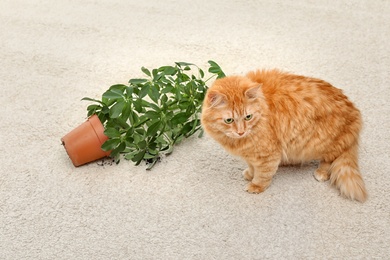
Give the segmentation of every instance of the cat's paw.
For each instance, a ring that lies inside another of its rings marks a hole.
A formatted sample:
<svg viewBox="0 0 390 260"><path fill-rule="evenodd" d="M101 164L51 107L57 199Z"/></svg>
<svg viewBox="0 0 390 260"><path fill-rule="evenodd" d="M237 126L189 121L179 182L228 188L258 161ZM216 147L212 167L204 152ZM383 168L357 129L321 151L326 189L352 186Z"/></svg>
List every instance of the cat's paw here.
<svg viewBox="0 0 390 260"><path fill-rule="evenodd" d="M250 181L253 179L253 172L250 172L252 171L248 168L245 170L244 170L242 174L245 180Z"/></svg>
<svg viewBox="0 0 390 260"><path fill-rule="evenodd" d="M248 193L257 194L262 192L267 188L263 186L258 186L254 184L251 182L246 185L245 189Z"/></svg>
<svg viewBox="0 0 390 260"><path fill-rule="evenodd" d="M324 182L328 180L329 180L330 176L330 173L327 171L319 169L317 169L314 174L315 179L320 182Z"/></svg>

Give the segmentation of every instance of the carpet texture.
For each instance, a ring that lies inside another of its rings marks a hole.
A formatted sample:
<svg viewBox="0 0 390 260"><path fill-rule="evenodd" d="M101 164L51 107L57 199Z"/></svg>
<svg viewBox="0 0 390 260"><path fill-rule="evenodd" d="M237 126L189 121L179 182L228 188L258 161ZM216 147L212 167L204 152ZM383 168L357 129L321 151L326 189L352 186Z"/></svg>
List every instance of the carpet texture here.
<svg viewBox="0 0 390 260"><path fill-rule="evenodd" d="M388 259L390 255L390 180L389 176L390 156L390 73L390 2L380 0L364 1L345 0L337 1L318 0L206 1L151 1L98 0L94 1L5 0L0 2L0 115L1 119L0 132L0 259ZM153 68L181 61L192 62L206 69L208 59L216 60L227 74L242 74L257 68L278 68L295 73L324 79L344 91L362 112L364 123L360 148L360 167L370 196L364 204L343 199L329 183L319 183L312 177L317 164L280 168L270 188L260 195L250 195L243 190L246 183L240 175L246 165L238 158L232 157L207 136L187 139L151 171L145 171L145 164L137 167L127 160L115 165L106 160L74 168L59 139L85 120L88 102L79 100L85 96L98 98L110 85L127 82L130 78L142 76L141 67Z"/></svg>

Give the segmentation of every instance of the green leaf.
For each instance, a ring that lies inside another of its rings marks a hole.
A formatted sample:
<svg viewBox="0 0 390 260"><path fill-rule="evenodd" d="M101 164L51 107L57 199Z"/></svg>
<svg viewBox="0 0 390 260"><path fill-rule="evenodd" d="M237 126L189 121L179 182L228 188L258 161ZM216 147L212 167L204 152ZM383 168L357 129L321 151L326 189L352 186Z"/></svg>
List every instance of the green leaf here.
<svg viewBox="0 0 390 260"><path fill-rule="evenodd" d="M129 82L130 84L137 85L144 83L148 81L147 79L137 78L133 78L135 79L130 79Z"/></svg>
<svg viewBox="0 0 390 260"><path fill-rule="evenodd" d="M104 132L104 134L110 138L120 137L121 134L120 133L117 129L113 128L106 128Z"/></svg>
<svg viewBox="0 0 390 260"><path fill-rule="evenodd" d="M148 69L144 67L141 68L142 72L143 72L148 76L150 77L151 75L150 71Z"/></svg>
<svg viewBox="0 0 390 260"><path fill-rule="evenodd" d="M208 62L211 67L214 67L219 68L219 66L215 61L211 60L208 61Z"/></svg>
<svg viewBox="0 0 390 260"><path fill-rule="evenodd" d="M148 107L152 109L157 112L161 112L159 111L161 110L159 106L153 103L149 103L148 101Z"/></svg>
<svg viewBox="0 0 390 260"><path fill-rule="evenodd" d="M87 110L96 110L97 108L101 108L101 106L100 105L92 104L93 105L89 105L87 108Z"/></svg>
<svg viewBox="0 0 390 260"><path fill-rule="evenodd" d="M167 94L166 96L165 94L161 96L161 103L164 104L168 101L168 99Z"/></svg>
<svg viewBox="0 0 390 260"><path fill-rule="evenodd" d="M148 94L151 99L156 103L158 103L158 101L160 97L160 93L156 86L152 86L150 89Z"/></svg>
<svg viewBox="0 0 390 260"><path fill-rule="evenodd" d="M114 148L118 146L121 141L119 140L121 139L108 139L101 147L102 150L107 151L113 150Z"/></svg>
<svg viewBox="0 0 390 260"><path fill-rule="evenodd" d="M132 113L132 107L130 103L125 102L124 105L123 110L122 108L122 113L121 117L125 119L129 118L129 120Z"/></svg>
<svg viewBox="0 0 390 260"><path fill-rule="evenodd" d="M130 160L132 160L137 153L138 155L139 151L137 150L129 152L125 155L125 159Z"/></svg>
<svg viewBox="0 0 390 260"><path fill-rule="evenodd" d="M181 130L181 133L185 136L191 131L193 127L192 122L187 122L189 123L184 124Z"/></svg>
<svg viewBox="0 0 390 260"><path fill-rule="evenodd" d="M163 71L165 75L172 75L176 74L177 70L175 67L170 66L167 66L159 68L164 70L161 71Z"/></svg>
<svg viewBox="0 0 390 260"><path fill-rule="evenodd" d="M177 138L175 140L175 144L180 144L182 140L183 140L185 136L181 134L182 135L177 136Z"/></svg>
<svg viewBox="0 0 390 260"><path fill-rule="evenodd" d="M217 74L221 71L219 69L214 67L210 67L208 71L211 73Z"/></svg>
<svg viewBox="0 0 390 260"><path fill-rule="evenodd" d="M125 129L128 129L130 127L127 123L127 121L126 123L127 119L124 119L119 117L117 118L113 118L112 121L113 124L121 127Z"/></svg>
<svg viewBox="0 0 390 260"><path fill-rule="evenodd" d="M152 72L153 80L155 80L157 76L158 72L158 70L157 69L153 69Z"/></svg>
<svg viewBox="0 0 390 260"><path fill-rule="evenodd" d="M139 123L139 118L137 114L138 113L133 112L135 111L130 111L130 113L128 117L127 117L129 120L131 125L133 126Z"/></svg>
<svg viewBox="0 0 390 260"><path fill-rule="evenodd" d="M191 66L195 64L184 62L176 62L174 63L180 67L185 66Z"/></svg>
<svg viewBox="0 0 390 260"><path fill-rule="evenodd" d="M219 76L216 78L222 78L226 76L220 67L217 63L211 60L208 61L208 62L210 65L210 67L208 71L211 73L217 74Z"/></svg>
<svg viewBox="0 0 390 260"><path fill-rule="evenodd" d="M139 143L142 139L143 141L143 136L146 134L146 130L142 128L139 128L135 130L138 135L133 135L138 138L133 138L136 140L133 142Z"/></svg>
<svg viewBox="0 0 390 260"><path fill-rule="evenodd" d="M131 128L127 129L126 134L125 132L126 141L128 141L132 143L134 142L134 138L132 137L134 133L134 129L133 127L129 127Z"/></svg>
<svg viewBox="0 0 390 260"><path fill-rule="evenodd" d="M141 113L143 109L142 100L143 99L137 99L133 101L134 109L139 113Z"/></svg>
<svg viewBox="0 0 390 260"><path fill-rule="evenodd" d="M146 152L146 150L141 150L130 160L134 161L136 166L139 165L142 160L143 159Z"/></svg>
<svg viewBox="0 0 390 260"><path fill-rule="evenodd" d="M152 119L160 119L160 113L150 110L151 111L147 111L145 114L145 117Z"/></svg>
<svg viewBox="0 0 390 260"><path fill-rule="evenodd" d="M205 77L204 76L204 71L201 69L199 69L199 73L201 78Z"/></svg>
<svg viewBox="0 0 390 260"><path fill-rule="evenodd" d="M190 80L191 78L186 74L182 73L178 75L178 80L181 82L186 82Z"/></svg>
<svg viewBox="0 0 390 260"><path fill-rule="evenodd" d="M161 93L164 94L173 92L174 87L170 84L168 85L166 85L163 89L162 87Z"/></svg>
<svg viewBox="0 0 390 260"><path fill-rule="evenodd" d="M113 91L118 93L122 93L125 89L127 86L128 85L120 84L115 84L111 86L110 87L109 89Z"/></svg>
<svg viewBox="0 0 390 260"><path fill-rule="evenodd" d="M111 151L110 155L111 157L115 157L125 150L126 146L126 144L127 143L123 142L119 144L116 148Z"/></svg>
<svg viewBox="0 0 390 260"><path fill-rule="evenodd" d="M143 85L138 95L140 97L138 98L142 98L144 97L148 94L150 86L148 83L147 85Z"/></svg>
<svg viewBox="0 0 390 260"><path fill-rule="evenodd" d="M122 112L125 105L125 102L121 101L120 101L114 105L110 108L110 113L109 113L111 118L118 118L119 116Z"/></svg>
<svg viewBox="0 0 390 260"><path fill-rule="evenodd" d="M137 123L136 121L134 127L138 127L144 124L150 120L152 119L148 118L144 115L138 117L138 116L137 114L138 120L137 118Z"/></svg>
<svg viewBox="0 0 390 260"><path fill-rule="evenodd" d="M152 71L153 76L153 80L154 82L158 82L160 79L164 74L165 73L161 72L159 74L159 70L155 69Z"/></svg>
<svg viewBox="0 0 390 260"><path fill-rule="evenodd" d="M151 154L148 152L146 153L145 154L143 159L147 159L146 160L155 158L157 156L155 154Z"/></svg>
<svg viewBox="0 0 390 260"><path fill-rule="evenodd" d="M187 108L190 104L190 102L186 100L189 100L187 99L183 99L185 98L181 99L184 100L180 103L179 104L179 108L183 110L187 109Z"/></svg>
<svg viewBox="0 0 390 260"><path fill-rule="evenodd" d="M91 104L93 105L89 105L87 108L88 113L89 117L90 115L98 113L101 109L102 108L101 105Z"/></svg>
<svg viewBox="0 0 390 260"><path fill-rule="evenodd" d="M88 117L92 116L94 114L98 114L99 120L101 116L99 117L100 114L102 114L98 112L93 110L86 110L88 111L87 114Z"/></svg>
<svg viewBox="0 0 390 260"><path fill-rule="evenodd" d="M175 125L183 124L184 123L188 120L189 116L186 113L182 112L177 114L171 119L171 122Z"/></svg>
<svg viewBox="0 0 390 260"><path fill-rule="evenodd" d="M143 140L141 141L136 145L141 149L145 149L147 145L146 141L145 140Z"/></svg>
<svg viewBox="0 0 390 260"><path fill-rule="evenodd" d="M167 138L166 135L161 135L157 137L156 140L156 141L159 145L161 148L161 146L169 144L169 141L165 138Z"/></svg>
<svg viewBox="0 0 390 260"><path fill-rule="evenodd" d="M127 87L126 88L126 97L130 99L131 98L133 93L134 93L134 87L133 86L129 86Z"/></svg>
<svg viewBox="0 0 390 260"><path fill-rule="evenodd" d="M148 143L148 152L153 154L157 154L159 152L155 149L157 148L157 144L156 142L157 138L158 137L154 136L153 137L149 139L147 143Z"/></svg>
<svg viewBox="0 0 390 260"><path fill-rule="evenodd" d="M162 124L162 122L160 121L158 121L154 123L148 127L147 132L147 136L152 136L156 135L156 134L159 130Z"/></svg>
<svg viewBox="0 0 390 260"><path fill-rule="evenodd" d="M105 98L110 99L123 99L123 95L114 91L110 90L109 90L107 91L103 94L104 99Z"/></svg>
<svg viewBox="0 0 390 260"><path fill-rule="evenodd" d="M86 97L85 97L80 100L85 101L89 101L96 102L102 104L103 104L103 102L99 100Z"/></svg>
<svg viewBox="0 0 390 260"><path fill-rule="evenodd" d="M134 139L134 143L137 144L143 140L144 140L143 135L144 134L140 134L137 132L141 129L137 129L136 132L138 133L134 133L133 137Z"/></svg>
<svg viewBox="0 0 390 260"><path fill-rule="evenodd" d="M186 114L194 114L195 112L195 108L194 104L190 102L186 109Z"/></svg>

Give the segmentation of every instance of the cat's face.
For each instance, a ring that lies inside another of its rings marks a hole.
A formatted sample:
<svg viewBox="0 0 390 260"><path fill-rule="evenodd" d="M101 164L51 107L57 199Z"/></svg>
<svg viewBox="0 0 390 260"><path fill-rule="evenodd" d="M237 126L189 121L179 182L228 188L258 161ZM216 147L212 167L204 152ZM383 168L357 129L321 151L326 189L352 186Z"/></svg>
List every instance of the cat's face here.
<svg viewBox="0 0 390 260"><path fill-rule="evenodd" d="M249 136L256 126L261 116L261 110L259 104L259 100L262 96L259 84L254 83L242 77L228 77L223 79L217 80L207 93L202 114L202 123L207 132L216 135L223 135L229 138L238 139L245 138Z"/></svg>
<svg viewBox="0 0 390 260"><path fill-rule="evenodd" d="M242 138L247 136L251 132L257 117L258 116L255 110L251 109L251 106L242 106L241 109L234 109L230 107L225 107L224 109L220 109L219 113L220 117L216 119L215 123L215 127L228 137L233 138Z"/></svg>

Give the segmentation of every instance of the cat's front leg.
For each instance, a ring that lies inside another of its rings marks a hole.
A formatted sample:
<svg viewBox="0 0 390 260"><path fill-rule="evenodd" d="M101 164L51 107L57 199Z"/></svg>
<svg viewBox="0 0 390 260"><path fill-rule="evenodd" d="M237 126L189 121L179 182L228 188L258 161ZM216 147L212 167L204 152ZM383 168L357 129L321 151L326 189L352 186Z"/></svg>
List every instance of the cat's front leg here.
<svg viewBox="0 0 390 260"><path fill-rule="evenodd" d="M254 176L254 169L253 165L249 162L247 162L248 166L248 168L244 170L242 174L245 180L249 181L253 181L252 180Z"/></svg>
<svg viewBox="0 0 390 260"><path fill-rule="evenodd" d="M257 162L252 164L253 166L253 178L252 178L250 183L248 183L245 189L247 191L250 193L260 193L267 189L270 185L272 180L272 178L275 174L278 168L281 159L261 158L256 161Z"/></svg>

